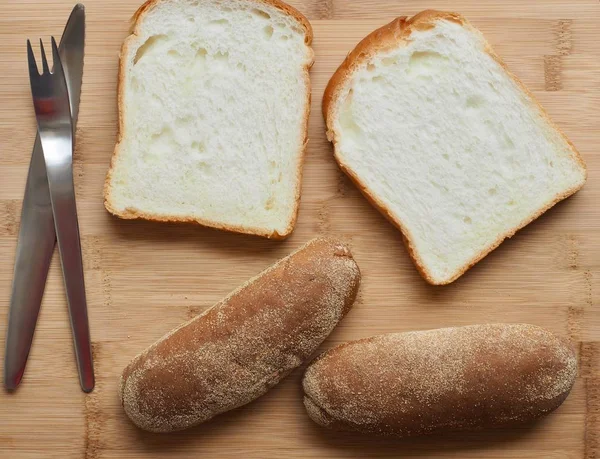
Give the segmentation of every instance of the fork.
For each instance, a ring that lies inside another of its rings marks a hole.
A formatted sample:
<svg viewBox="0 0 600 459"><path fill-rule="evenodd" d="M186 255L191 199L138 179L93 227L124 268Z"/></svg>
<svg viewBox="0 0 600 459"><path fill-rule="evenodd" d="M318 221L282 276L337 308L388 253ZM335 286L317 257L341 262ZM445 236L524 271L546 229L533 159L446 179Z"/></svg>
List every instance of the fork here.
<svg viewBox="0 0 600 459"><path fill-rule="evenodd" d="M83 268L72 168L73 150L73 129L67 85L55 38L51 37L53 68L51 73L41 38L40 43L42 66L43 71L40 75L29 39L27 45L30 82L34 108L46 167L52 207L73 336L81 386L84 391L89 392L94 388L94 377Z"/></svg>

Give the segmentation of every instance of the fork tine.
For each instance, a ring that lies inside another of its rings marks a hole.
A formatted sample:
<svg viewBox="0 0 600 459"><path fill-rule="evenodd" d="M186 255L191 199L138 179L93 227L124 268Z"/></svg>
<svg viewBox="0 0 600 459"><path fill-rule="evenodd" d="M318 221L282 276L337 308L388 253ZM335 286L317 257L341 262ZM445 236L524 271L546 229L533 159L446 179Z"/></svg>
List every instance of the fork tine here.
<svg viewBox="0 0 600 459"><path fill-rule="evenodd" d="M46 73L50 73L49 67L42 40L40 37L40 43L42 62L43 68L43 72Z"/></svg>
<svg viewBox="0 0 600 459"><path fill-rule="evenodd" d="M60 72L61 74L63 70L60 58L57 44L55 39L52 35L51 38L52 53L53 61L53 73Z"/></svg>
<svg viewBox="0 0 600 459"><path fill-rule="evenodd" d="M28 64L29 68L30 78L37 77L39 77L39 72L35 58L32 48L30 40L28 38L27 43Z"/></svg>

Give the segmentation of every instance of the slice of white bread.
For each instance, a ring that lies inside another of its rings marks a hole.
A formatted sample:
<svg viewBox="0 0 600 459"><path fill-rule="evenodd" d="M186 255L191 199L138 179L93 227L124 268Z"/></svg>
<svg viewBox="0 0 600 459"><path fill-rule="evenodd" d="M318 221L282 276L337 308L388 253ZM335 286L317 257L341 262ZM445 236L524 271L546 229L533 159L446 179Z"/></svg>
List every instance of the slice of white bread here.
<svg viewBox="0 0 600 459"><path fill-rule="evenodd" d="M422 276L431 284L447 284L455 280L498 245L558 202L579 190L586 180L585 164L576 149L552 122L524 85L508 70L480 33L458 14L426 11L408 19L403 16L369 35L351 52L332 78L324 95L323 108L329 139L333 142L336 161L373 204L402 232L409 252Z"/></svg>
<svg viewBox="0 0 600 459"><path fill-rule="evenodd" d="M131 35L124 42L121 53L118 95L119 129L117 142L105 186L105 205L108 211L122 218L141 218L160 221L191 222L226 230L281 239L290 234L295 224L300 196L302 167L306 143L310 98L309 69L313 64L312 29L309 22L296 10L277 0L150 0L136 12Z"/></svg>

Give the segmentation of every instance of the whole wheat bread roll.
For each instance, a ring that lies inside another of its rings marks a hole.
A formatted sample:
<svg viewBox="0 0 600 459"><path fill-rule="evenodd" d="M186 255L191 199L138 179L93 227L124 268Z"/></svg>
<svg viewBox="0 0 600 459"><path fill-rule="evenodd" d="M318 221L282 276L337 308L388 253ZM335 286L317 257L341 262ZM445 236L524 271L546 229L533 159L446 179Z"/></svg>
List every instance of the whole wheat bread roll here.
<svg viewBox="0 0 600 459"><path fill-rule="evenodd" d="M309 415L316 423L333 429L402 436L409 436L456 430L471 430L512 425L533 420L555 409L564 401L573 385L577 371L576 354L567 342L536 326L519 324L492 324L383 335L343 344L323 354L307 368L303 381L305 406Z"/></svg>
<svg viewBox="0 0 600 459"><path fill-rule="evenodd" d="M316 239L255 277L202 314L171 332L133 359L122 374L119 393L125 412L138 427L152 432L166 432L184 429L206 421L219 414L248 403L262 395L308 358L326 338L351 307L356 297L360 279L359 269L347 247L339 242L323 239Z"/></svg>

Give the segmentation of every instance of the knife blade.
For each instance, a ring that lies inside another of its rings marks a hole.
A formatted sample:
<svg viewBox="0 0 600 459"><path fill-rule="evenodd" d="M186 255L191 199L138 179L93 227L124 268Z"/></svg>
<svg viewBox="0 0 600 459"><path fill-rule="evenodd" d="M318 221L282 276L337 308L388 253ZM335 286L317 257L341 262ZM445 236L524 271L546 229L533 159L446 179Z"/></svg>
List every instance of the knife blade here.
<svg viewBox="0 0 600 459"><path fill-rule="evenodd" d="M44 158L38 134L35 139L22 206L20 226L17 245L6 341L4 373L4 384L7 389L14 390L21 381L31 346L43 295L56 237ZM73 9L65 27L59 47L59 53L63 65L69 93L71 113L74 129L76 124L79 108L83 69L85 30L85 10L83 4L77 4Z"/></svg>

